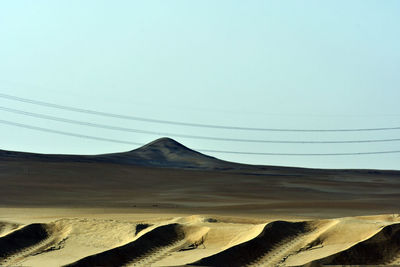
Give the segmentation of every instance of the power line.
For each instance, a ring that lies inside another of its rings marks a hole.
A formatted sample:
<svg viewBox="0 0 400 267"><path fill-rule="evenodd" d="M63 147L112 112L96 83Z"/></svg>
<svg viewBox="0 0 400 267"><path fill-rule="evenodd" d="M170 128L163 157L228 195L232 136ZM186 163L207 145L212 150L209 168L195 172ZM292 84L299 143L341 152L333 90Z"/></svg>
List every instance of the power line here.
<svg viewBox="0 0 400 267"><path fill-rule="evenodd" d="M212 153L234 154L251 155L258 155L281 156L341 156L362 155L385 154L400 153L400 150L388 151L361 152L339 153L273 153L255 152L233 151L217 150L199 149L195 149L196 151ZM112 139L93 136L79 134L68 132L55 130L47 128L40 127L19 123L17 123L5 120L0 120L0 123L13 126L34 130L50 133L53 133L68 136L90 139L98 141L104 141L117 143L124 144L143 145L144 144L134 142Z"/></svg>
<svg viewBox="0 0 400 267"><path fill-rule="evenodd" d="M211 136L207 136L191 135L174 133L162 132L157 132L130 128L113 126L70 119L37 113L29 112L16 109L8 108L0 106L0 110L22 115L43 119L66 123L86 126L105 129L126 132L130 132L163 136L170 136L193 139L211 140L220 141L238 142L257 143L269 143L292 144L333 144L366 143L391 142L400 141L400 138L386 139L355 140L339 140L317 141L311 141L303 140L299 141L289 140L268 140L248 139L228 138L224 138Z"/></svg>
<svg viewBox="0 0 400 267"><path fill-rule="evenodd" d="M39 127L25 124L17 123L9 121L4 120L0 120L0 123L15 126L24 128L34 130L45 132L58 134L68 136L82 138L95 140L100 141L104 141L118 143L122 144L139 145L144 145L141 143L126 141L121 141L121 140L105 138L86 135L68 132L50 129L48 128Z"/></svg>
<svg viewBox="0 0 400 267"><path fill-rule="evenodd" d="M383 154L400 153L400 151L387 151L365 152L361 152L339 153L274 153L252 152L245 152L231 151L209 150L199 150L197 151L212 153L216 153L235 154L256 155L260 155L281 156L342 156L363 155Z"/></svg>
<svg viewBox="0 0 400 267"><path fill-rule="evenodd" d="M24 98L2 93L0 93L0 97L3 98L15 101L23 102L36 105L65 110L93 115L115 118L122 119L140 121L154 123L174 125L191 127L220 129L231 130L261 131L282 132L354 132L377 131L400 130L400 127L392 127L370 128L339 129L295 129L273 128L257 128L249 127L231 126L227 126L208 124L193 123L174 121L153 119L149 118L111 113L93 110L61 105L53 103Z"/></svg>

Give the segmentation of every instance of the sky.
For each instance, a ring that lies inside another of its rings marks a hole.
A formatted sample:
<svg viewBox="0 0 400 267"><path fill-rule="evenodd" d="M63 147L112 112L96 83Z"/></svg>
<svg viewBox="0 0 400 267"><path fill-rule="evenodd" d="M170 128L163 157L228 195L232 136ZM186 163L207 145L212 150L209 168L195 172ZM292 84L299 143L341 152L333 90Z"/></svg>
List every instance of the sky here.
<svg viewBox="0 0 400 267"><path fill-rule="evenodd" d="M10 1L0 2L0 94L4 94L61 105L123 115L170 121L254 128L304 129L340 129L400 127L400 1L393 0L275 1L240 1L228 0L174 1L170 0L122 1ZM41 106L0 97L0 120L71 133L146 144L168 133L241 139L310 141L392 139L400 138L400 130L357 132L276 132L203 128L154 123L93 115ZM140 146L67 136L0 123L0 149L42 153L93 154L108 153L132 150ZM266 153L313 154L400 151L400 142L333 144L280 144L196 139L168 135L192 149ZM400 169L400 153L344 156L297 156L206 153L222 159L254 164L328 168L359 168ZM118 127L133 128L162 134L132 133L53 121L9 112L5 108Z"/></svg>

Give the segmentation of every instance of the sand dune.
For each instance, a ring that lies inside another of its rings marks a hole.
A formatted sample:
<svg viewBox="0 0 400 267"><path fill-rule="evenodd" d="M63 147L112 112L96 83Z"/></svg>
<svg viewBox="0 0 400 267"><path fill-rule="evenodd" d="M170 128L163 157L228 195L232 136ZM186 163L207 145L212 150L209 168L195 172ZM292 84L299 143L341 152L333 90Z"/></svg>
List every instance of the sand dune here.
<svg viewBox="0 0 400 267"><path fill-rule="evenodd" d="M239 244L212 256L202 259L194 264L196 265L207 266L220 266L224 265L231 266L242 266L255 264L258 265L275 266L282 257L280 251L275 250L285 245L292 244L298 240L300 235L301 236L312 230L306 222L296 222L274 221L266 225L261 233L256 237L246 242Z"/></svg>
<svg viewBox="0 0 400 267"><path fill-rule="evenodd" d="M396 223L381 228L379 231L366 240L357 243L345 250L312 262L307 266L334 265L343 265L347 264L358 265L400 265L400 224Z"/></svg>
<svg viewBox="0 0 400 267"><path fill-rule="evenodd" d="M185 235L181 225L174 223L176 224L169 224L158 227L146 233L136 240L124 245L93 255L84 258L74 263L67 265L68 266L97 266L101 265L108 266L124 266L134 262L140 262L143 266L150 265L152 260L146 260L155 254L155 261L169 251L177 247L184 242Z"/></svg>
<svg viewBox="0 0 400 267"><path fill-rule="evenodd" d="M13 231L19 227L20 227L20 225L15 223L5 222L0 222L0 237L1 237Z"/></svg>
<svg viewBox="0 0 400 267"><path fill-rule="evenodd" d="M0 264L6 266L22 265L27 266L180 266L184 265L199 266L317 266L324 264L371 264L375 265L390 264L398 264L400 257L400 215L389 215L313 220L290 221L212 216L161 217L154 219L138 220L140 215L98 215L104 219L84 217L64 218L46 223L31 223L0 237Z"/></svg>
<svg viewBox="0 0 400 267"><path fill-rule="evenodd" d="M56 222L51 224L33 223L11 232L5 235L0 238L0 262L7 265L12 265L19 262L29 256L51 251L55 249L59 249L59 244L64 241L68 233L69 229Z"/></svg>

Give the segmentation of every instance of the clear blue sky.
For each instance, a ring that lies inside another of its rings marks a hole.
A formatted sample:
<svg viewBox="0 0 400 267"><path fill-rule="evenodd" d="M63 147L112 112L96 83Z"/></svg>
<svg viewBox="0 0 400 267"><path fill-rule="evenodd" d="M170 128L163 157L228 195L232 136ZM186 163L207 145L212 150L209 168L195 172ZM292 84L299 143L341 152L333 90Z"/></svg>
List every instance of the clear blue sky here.
<svg viewBox="0 0 400 267"><path fill-rule="evenodd" d="M0 6L0 92L60 104L109 112L166 120L250 127L321 129L395 127L400 125L400 1L337 0L333 1L151 1L1 1ZM0 106L111 125L156 131L250 139L317 140L348 140L400 138L400 131L345 133L276 133L217 130L172 126L106 118L64 111L1 99ZM68 153L93 154L132 150L136 146L88 140L34 131L0 124L1 149L50 153ZM212 156L228 160L258 164L334 168L367 168L400 169L400 154L328 157L257 156L218 154ZM400 150L400 142L361 144L268 144L238 143L174 138L191 148L261 152L292 153L326 153ZM118 132L37 119L0 111L1 119L64 131L144 143L154 140L160 136Z"/></svg>

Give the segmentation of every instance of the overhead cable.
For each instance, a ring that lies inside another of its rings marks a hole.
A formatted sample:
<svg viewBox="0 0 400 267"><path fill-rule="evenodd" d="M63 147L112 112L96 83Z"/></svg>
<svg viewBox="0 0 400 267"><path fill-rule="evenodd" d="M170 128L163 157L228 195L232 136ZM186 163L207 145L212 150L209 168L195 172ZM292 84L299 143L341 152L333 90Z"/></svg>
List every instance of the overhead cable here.
<svg viewBox="0 0 400 267"><path fill-rule="evenodd" d="M36 113L15 109L0 106L0 110L22 115L43 119L66 123L79 125L97 128L120 131L125 132L132 132L136 133L156 135L161 136L171 136L192 139L212 140L217 141L239 142L256 143L269 143L292 144L333 144L366 143L389 142L393 142L400 141L400 138L384 139L351 140L328 140L324 141L294 140L269 140L251 139L229 138L210 136L191 135L185 134L174 133L164 132L158 132L138 129L122 127L113 126L102 124L88 122L84 121L76 120Z"/></svg>
<svg viewBox="0 0 400 267"><path fill-rule="evenodd" d="M368 128L362 128L344 129L346 128L338 129L308 129L274 128L243 127L239 126L232 126L222 125L208 124L194 123L156 119L112 113L68 106L53 103L14 96L8 94L0 93L0 97L5 99L43 106L53 108L76 112L100 116L122 119L140 121L152 123L167 124L172 125L192 127L221 129L232 130L255 131L285 132L356 132L377 131L400 130L400 126L392 127Z"/></svg>
<svg viewBox="0 0 400 267"><path fill-rule="evenodd" d="M199 149L194 149L197 151L208 153L238 154L247 155L254 155L277 156L347 156L364 155L383 154L387 154L400 153L400 150L384 151L362 152L336 153L280 153L258 152L232 151L219 150ZM121 140L105 138L74 133L62 131L55 130L47 128L40 127L19 123L9 121L5 120L0 120L0 123L8 125L20 127L28 129L57 134L81 138L90 139L98 141L104 141L118 143L123 144L142 145L144 144L139 143Z"/></svg>

